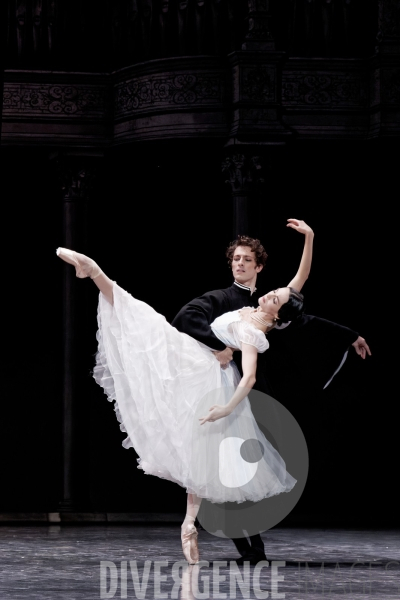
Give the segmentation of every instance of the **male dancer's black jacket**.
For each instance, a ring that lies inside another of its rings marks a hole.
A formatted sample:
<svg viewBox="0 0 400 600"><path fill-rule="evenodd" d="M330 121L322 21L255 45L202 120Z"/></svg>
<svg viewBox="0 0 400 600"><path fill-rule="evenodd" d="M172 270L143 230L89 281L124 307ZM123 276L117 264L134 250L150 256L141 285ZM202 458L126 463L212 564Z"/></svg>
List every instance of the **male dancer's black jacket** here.
<svg viewBox="0 0 400 600"><path fill-rule="evenodd" d="M264 353L259 353L258 358L255 389L279 399L274 391L283 375L290 373L291 377L285 377L286 385L292 378L298 388L298 375L311 372L312 376L306 377L307 385L316 389L324 389L339 367L348 348L358 338L358 333L348 328L326 320L309 315L302 315L285 328L269 332L270 348ZM216 337L210 326L215 319L226 312L237 310L247 306L257 308L259 293L251 291L248 287L233 283L229 288L212 291L192 300L181 309L172 322L173 326L214 350L221 351L225 349L225 344ZM251 549L246 538L233 540L240 554L244 557L256 553L261 559L264 553L264 545L259 534L250 537ZM241 370L241 352L235 352L234 361ZM277 360L273 368L268 369L268 357L273 357L269 362L273 365L274 349ZM276 366L284 364L284 371Z"/></svg>

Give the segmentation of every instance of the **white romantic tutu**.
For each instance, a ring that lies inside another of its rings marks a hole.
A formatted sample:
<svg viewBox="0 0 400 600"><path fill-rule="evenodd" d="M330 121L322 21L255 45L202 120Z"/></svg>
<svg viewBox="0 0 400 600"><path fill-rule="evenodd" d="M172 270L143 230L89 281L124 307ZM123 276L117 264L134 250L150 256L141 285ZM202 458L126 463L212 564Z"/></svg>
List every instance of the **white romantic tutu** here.
<svg viewBox="0 0 400 600"><path fill-rule="evenodd" d="M220 364L209 349L189 336L178 331L147 304L136 299L114 283L114 303L113 307L100 293L98 312L98 350L94 372L95 381L103 387L109 401L115 401L115 411L122 430L128 434L122 445L126 448L133 447L139 456L139 468L146 473L176 482L190 492L214 502L228 502L258 501L263 498L291 490L297 481L286 471L285 462L262 434L251 412L249 400L245 398L229 416L212 423L199 424L198 418L207 415L209 406L228 402L241 377L233 361L226 369L221 369ZM240 447L244 440L258 440L264 454L255 462L249 462L240 456Z"/></svg>

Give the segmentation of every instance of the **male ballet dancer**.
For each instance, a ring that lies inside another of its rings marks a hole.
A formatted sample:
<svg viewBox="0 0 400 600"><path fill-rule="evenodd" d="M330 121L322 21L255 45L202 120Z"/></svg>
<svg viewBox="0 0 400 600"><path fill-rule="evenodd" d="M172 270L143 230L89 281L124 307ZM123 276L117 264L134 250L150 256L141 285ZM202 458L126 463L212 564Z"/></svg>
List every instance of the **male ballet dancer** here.
<svg viewBox="0 0 400 600"><path fill-rule="evenodd" d="M214 354L223 368L233 359L233 351L222 343L214 334L210 326L214 319L226 312L240 309L246 306L257 307L259 294L256 288L257 276L265 266L267 255L259 240L243 235L229 245L226 254L235 281L229 288L212 291L192 300L181 309L171 324L180 331L186 333L214 350ZM360 337L357 332L327 320L304 314L293 323L282 325L282 331L276 333L277 337L281 335L291 346L300 333L302 342L301 355L304 359L310 352L316 361L321 362L315 368L321 388L326 387L343 364L350 344L354 347L357 354L364 358L370 350L364 338ZM254 564L261 560L266 560L264 545L260 535L232 539L241 557L238 562L249 561ZM268 356L273 350L273 342L267 352L258 355L256 382L254 389L275 397L266 365L268 360ZM235 352L235 361L240 369L240 352ZM322 353L319 344L322 338L327 351Z"/></svg>

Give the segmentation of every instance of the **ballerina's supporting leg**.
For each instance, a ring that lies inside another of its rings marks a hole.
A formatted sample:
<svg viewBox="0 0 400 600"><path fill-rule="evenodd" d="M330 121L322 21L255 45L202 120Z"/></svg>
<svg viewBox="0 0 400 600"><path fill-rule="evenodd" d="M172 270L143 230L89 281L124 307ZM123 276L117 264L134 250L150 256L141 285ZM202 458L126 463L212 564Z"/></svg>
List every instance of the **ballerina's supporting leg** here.
<svg viewBox="0 0 400 600"><path fill-rule="evenodd" d="M109 302L113 305L113 282L108 278L94 261L85 255L65 248L58 248L56 252L59 257L66 262L74 266L76 270L76 277L81 278L90 277Z"/></svg>
<svg viewBox="0 0 400 600"><path fill-rule="evenodd" d="M199 554L197 540L197 531L194 525L194 523L200 507L201 499L195 494L187 493L187 509L185 518L181 528L182 533L181 534L183 553L190 564L193 564L199 561Z"/></svg>

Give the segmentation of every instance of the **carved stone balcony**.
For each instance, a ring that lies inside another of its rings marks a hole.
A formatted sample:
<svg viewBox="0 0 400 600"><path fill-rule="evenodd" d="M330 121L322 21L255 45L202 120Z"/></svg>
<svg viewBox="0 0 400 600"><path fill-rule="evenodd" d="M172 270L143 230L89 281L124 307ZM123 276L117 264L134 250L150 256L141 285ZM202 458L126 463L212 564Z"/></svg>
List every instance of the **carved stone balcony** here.
<svg viewBox="0 0 400 600"><path fill-rule="evenodd" d="M231 1L155 2L148 0L105 3L106 11L95 10L91 20L90 3L63 5L55 1L27 0L9 3L6 67L4 82L2 144L43 144L62 146L108 147L137 141L178 138L218 138L224 143L233 138L248 142L284 141L292 136L302 139L359 139L398 134L400 125L400 31L398 5L394 0L369 1L361 4L355 0L326 2L290 0L279 3L262 0L249 0L245 11L244 3ZM74 49L70 36L76 36Z"/></svg>

